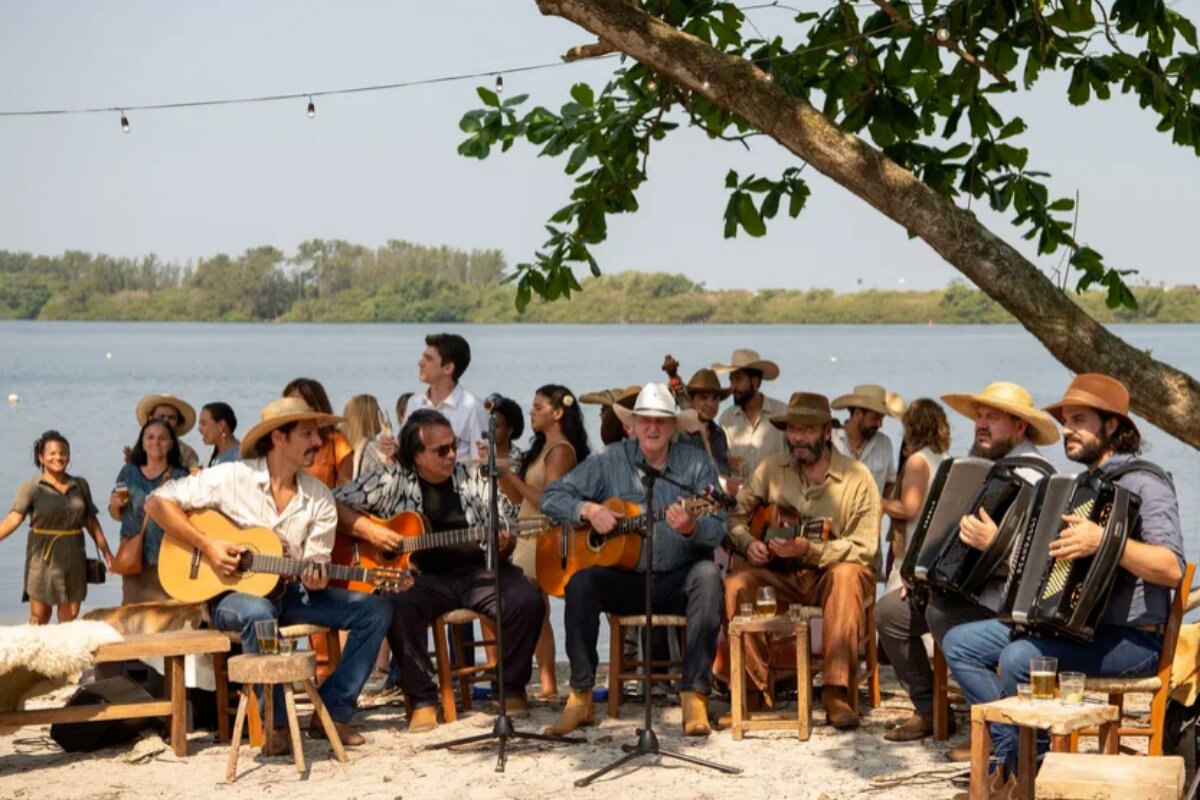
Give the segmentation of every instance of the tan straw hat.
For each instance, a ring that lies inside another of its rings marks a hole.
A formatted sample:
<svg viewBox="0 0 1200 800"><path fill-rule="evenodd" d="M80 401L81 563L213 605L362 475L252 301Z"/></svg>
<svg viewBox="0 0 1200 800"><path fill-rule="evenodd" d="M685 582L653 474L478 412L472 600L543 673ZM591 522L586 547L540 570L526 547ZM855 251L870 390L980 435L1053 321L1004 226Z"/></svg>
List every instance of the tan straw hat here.
<svg viewBox="0 0 1200 800"><path fill-rule="evenodd" d="M897 395L888 392L880 385L857 385L850 394L841 396L832 401L831 405L832 409L844 409L861 408L887 416L898 417L902 415L904 408L904 400ZM894 410L898 407L899 411Z"/></svg>
<svg viewBox="0 0 1200 800"><path fill-rule="evenodd" d="M1136 425L1129 415L1129 394L1124 384L1109 376L1096 373L1086 373L1075 376L1062 399L1043 409L1061 423L1064 421L1063 409L1067 406L1085 406L1100 412L1117 415L1125 419L1136 429Z"/></svg>
<svg viewBox="0 0 1200 800"><path fill-rule="evenodd" d="M725 374L744 369L755 370L761 372L764 380L773 380L779 376L780 371L778 365L771 361L762 359L756 351L748 349L736 349L733 354L730 363L713 363L712 368L716 373Z"/></svg>
<svg viewBox="0 0 1200 800"><path fill-rule="evenodd" d="M678 429L681 412L669 387L660 383L649 383L637 394L632 409L620 401L613 405L613 410L624 424L633 426L635 417L674 418Z"/></svg>
<svg viewBox="0 0 1200 800"><path fill-rule="evenodd" d="M722 387L716 373L712 369L702 368L691 377L685 387L689 395L698 392L715 392L721 400L726 399L733 392L731 387Z"/></svg>
<svg viewBox="0 0 1200 800"><path fill-rule="evenodd" d="M190 404L171 394L156 394L143 397L137 404L135 413L139 426L144 427L154 409L161 405L168 405L176 409L181 417L181 421L175 429L176 436L182 436L192 429L196 420L196 411Z"/></svg>
<svg viewBox="0 0 1200 800"><path fill-rule="evenodd" d="M275 430L290 423L308 420L314 420L319 428L329 426L345 421L340 416L313 411L302 398L284 397L274 401L264 408L260 415L260 422L250 429L241 441L240 450L241 456L248 459L256 457L255 446L260 439Z"/></svg>
<svg viewBox="0 0 1200 800"><path fill-rule="evenodd" d="M815 393L798 392L793 394L789 400L786 412L782 415L771 417L770 421L773 426L785 431L789 423L812 425L818 425L833 421L828 398L824 395Z"/></svg>
<svg viewBox="0 0 1200 800"><path fill-rule="evenodd" d="M617 403L624 405L628 408L632 408L633 403L642 387L634 385L623 388L608 389L585 393L579 396L580 403L607 406L611 406Z"/></svg>
<svg viewBox="0 0 1200 800"><path fill-rule="evenodd" d="M956 411L971 419L975 418L978 406L985 406L1003 411L1029 423L1029 440L1036 445L1051 444L1059 439L1059 430L1050 415L1034 406L1030 393L1019 385L1009 382L995 382L990 384L980 394L960 393L949 393L941 396L942 401Z"/></svg>

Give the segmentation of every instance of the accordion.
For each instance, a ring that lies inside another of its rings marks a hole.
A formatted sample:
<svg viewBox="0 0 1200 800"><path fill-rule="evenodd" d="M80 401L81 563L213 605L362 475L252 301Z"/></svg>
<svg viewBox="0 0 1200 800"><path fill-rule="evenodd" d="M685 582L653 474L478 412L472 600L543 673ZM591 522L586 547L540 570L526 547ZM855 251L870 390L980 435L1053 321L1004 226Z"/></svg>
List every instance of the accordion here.
<svg viewBox="0 0 1200 800"><path fill-rule="evenodd" d="M975 458L948 458L939 465L919 513L912 527L905 557L900 567L901 578L911 587L924 582L933 556L952 527L957 531L958 520L966 513L967 506L992 466L992 461Z"/></svg>
<svg viewBox="0 0 1200 800"><path fill-rule="evenodd" d="M1076 476L1054 476L1039 484L1029 522L1014 550L1008 579L1004 589L1000 618L1035 632L1056 635L1079 641L1090 641L1106 609L1126 540L1136 533L1141 500L1137 495L1116 485L1113 477L1086 472ZM1099 548L1094 555L1073 560L1055 559L1049 556L1049 547L1067 526L1061 519L1065 513L1089 519L1101 527L1103 532Z"/></svg>

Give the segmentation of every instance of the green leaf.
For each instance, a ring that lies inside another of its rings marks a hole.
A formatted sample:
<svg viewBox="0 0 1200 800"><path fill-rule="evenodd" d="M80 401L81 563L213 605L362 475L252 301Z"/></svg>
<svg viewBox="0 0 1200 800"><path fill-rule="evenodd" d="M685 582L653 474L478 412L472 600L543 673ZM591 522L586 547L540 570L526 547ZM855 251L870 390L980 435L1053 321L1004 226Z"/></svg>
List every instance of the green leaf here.
<svg viewBox="0 0 1200 800"><path fill-rule="evenodd" d="M727 174L725 180L725 187L732 189L737 187L739 182L739 177L737 172L731 169Z"/></svg>
<svg viewBox="0 0 1200 800"><path fill-rule="evenodd" d="M502 106L507 109L513 108L525 102L529 98L529 94L517 94L519 95L514 95L507 98L503 101Z"/></svg>
<svg viewBox="0 0 1200 800"><path fill-rule="evenodd" d="M582 106L591 108L594 104L594 92L591 86L585 83L577 83L570 89L570 94L573 99Z"/></svg>
<svg viewBox="0 0 1200 800"><path fill-rule="evenodd" d="M1004 125L997 136L998 139L1002 140L1012 136L1021 134L1027 130L1027 125L1020 117L1016 117Z"/></svg>
<svg viewBox="0 0 1200 800"><path fill-rule="evenodd" d="M574 149L569 158L565 170L567 174L573 174L582 166L589 156L588 142L585 140Z"/></svg>
<svg viewBox="0 0 1200 800"><path fill-rule="evenodd" d="M484 87L477 87L476 90L482 102L486 105L494 107L499 107L500 105L498 95L493 91Z"/></svg>
<svg viewBox="0 0 1200 800"><path fill-rule="evenodd" d="M766 228L760 215L754 204L753 200L749 194L741 193L738 204L738 217L742 227L751 237L760 237L766 234Z"/></svg>

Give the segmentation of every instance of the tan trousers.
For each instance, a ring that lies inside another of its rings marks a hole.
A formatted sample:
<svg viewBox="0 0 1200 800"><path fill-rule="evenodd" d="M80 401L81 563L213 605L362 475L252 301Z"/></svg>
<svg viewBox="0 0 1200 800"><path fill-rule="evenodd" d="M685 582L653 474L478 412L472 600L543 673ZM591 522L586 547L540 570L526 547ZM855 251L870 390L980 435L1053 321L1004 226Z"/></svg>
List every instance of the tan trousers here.
<svg viewBox="0 0 1200 800"><path fill-rule="evenodd" d="M757 567L742 567L728 576L725 582L725 600L726 620L736 616L740 603L755 604L759 587L772 586L775 590L779 613L786 613L786 608L793 604L821 606L823 610L822 631L823 685L849 688L851 671L857 668L858 650L865 633L864 598L875 589L875 572L868 567L849 563L837 563L824 570L804 569L791 575ZM752 634L745 637L744 659L746 671L754 685L764 692L768 686L769 646L764 634Z"/></svg>

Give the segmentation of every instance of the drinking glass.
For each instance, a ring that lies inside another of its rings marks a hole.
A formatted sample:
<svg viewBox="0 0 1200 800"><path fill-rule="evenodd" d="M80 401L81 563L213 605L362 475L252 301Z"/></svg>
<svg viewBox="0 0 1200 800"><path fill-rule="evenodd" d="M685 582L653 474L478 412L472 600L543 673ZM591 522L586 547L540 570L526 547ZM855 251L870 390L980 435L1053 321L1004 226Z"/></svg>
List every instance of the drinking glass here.
<svg viewBox="0 0 1200 800"><path fill-rule="evenodd" d="M279 653L278 624L276 620L264 620L255 622L255 628L258 641L258 647L260 655L275 655Z"/></svg>
<svg viewBox="0 0 1200 800"><path fill-rule="evenodd" d="M1069 704L1082 704L1083 702L1086 677L1085 673L1064 671L1058 675L1060 700Z"/></svg>
<svg viewBox="0 0 1200 800"><path fill-rule="evenodd" d="M280 638L278 645L279 653L282 655L290 655L294 653L296 649L296 639L284 639Z"/></svg>
<svg viewBox="0 0 1200 800"><path fill-rule="evenodd" d="M1032 700L1032 685L1029 683L1019 683L1017 686L1017 697L1020 702L1028 702Z"/></svg>
<svg viewBox="0 0 1200 800"><path fill-rule="evenodd" d="M754 613L754 605L748 602L744 602L739 605L739 616L744 617L751 617Z"/></svg>
<svg viewBox="0 0 1200 800"><path fill-rule="evenodd" d="M773 587L765 586L758 590L756 609L756 615L762 617L771 617L775 616L777 609L777 605L775 593Z"/></svg>
<svg viewBox="0 0 1200 800"><path fill-rule="evenodd" d="M1033 699L1050 699L1054 698L1055 678L1057 670L1057 659L1053 657L1035 657L1030 660L1030 674Z"/></svg>

